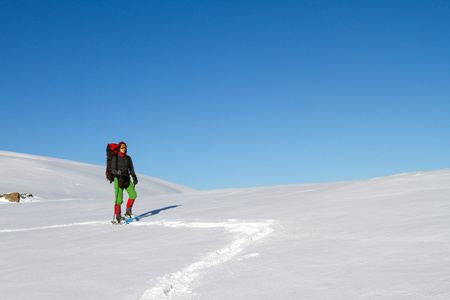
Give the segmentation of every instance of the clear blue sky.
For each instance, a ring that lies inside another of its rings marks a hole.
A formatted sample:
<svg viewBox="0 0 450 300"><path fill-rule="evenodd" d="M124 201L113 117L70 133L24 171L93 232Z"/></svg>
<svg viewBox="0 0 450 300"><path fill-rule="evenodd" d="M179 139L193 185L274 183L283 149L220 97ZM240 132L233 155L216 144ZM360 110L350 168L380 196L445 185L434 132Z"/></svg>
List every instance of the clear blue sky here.
<svg viewBox="0 0 450 300"><path fill-rule="evenodd" d="M450 1L416 0L394 1L259 1L40 1L0 0L0 89L1 111L0 150L33 154L104 165L106 143L123 141L127 143L137 172L200 189L261 186L364 179L400 173L450 167L449 117L450 106Z"/></svg>

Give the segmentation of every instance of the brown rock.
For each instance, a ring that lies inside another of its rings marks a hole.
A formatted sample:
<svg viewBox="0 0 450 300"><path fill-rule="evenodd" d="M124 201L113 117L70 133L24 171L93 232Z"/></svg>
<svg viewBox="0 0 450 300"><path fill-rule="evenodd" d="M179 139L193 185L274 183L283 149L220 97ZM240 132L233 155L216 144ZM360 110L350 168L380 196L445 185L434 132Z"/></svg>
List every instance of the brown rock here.
<svg viewBox="0 0 450 300"><path fill-rule="evenodd" d="M20 202L20 194L17 192L13 192L15 193L8 193L3 195L3 196L5 199L10 201L11 202Z"/></svg>

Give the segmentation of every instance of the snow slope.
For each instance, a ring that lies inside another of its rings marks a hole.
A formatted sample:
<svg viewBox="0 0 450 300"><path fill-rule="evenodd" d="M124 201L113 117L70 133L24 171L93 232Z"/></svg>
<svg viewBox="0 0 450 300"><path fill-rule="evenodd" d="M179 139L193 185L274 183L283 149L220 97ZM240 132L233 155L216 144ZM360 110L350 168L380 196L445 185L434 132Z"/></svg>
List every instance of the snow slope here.
<svg viewBox="0 0 450 300"><path fill-rule="evenodd" d="M99 166L65 160L32 155L0 151L0 164L1 168L0 179L0 193L13 192L39 191L39 197L43 197L48 200L57 199L68 197L94 198L103 197L109 198L114 195L112 183L111 186L105 176L105 166ZM143 175L138 176L141 192L147 195L156 195L174 193L196 191L194 189L179 185L155 178Z"/></svg>
<svg viewBox="0 0 450 300"><path fill-rule="evenodd" d="M0 282L0 299L304 299L448 299L450 295L450 236L447 231L450 226L450 173L448 169L404 174L359 181L203 191L198 191L139 174L138 195L134 210L141 218L140 222L116 227L110 224L113 209L112 186L104 178L104 167L61 160L0 151L0 193L16 191L35 194L34 201L26 203L0 202L0 268L2 275Z"/></svg>

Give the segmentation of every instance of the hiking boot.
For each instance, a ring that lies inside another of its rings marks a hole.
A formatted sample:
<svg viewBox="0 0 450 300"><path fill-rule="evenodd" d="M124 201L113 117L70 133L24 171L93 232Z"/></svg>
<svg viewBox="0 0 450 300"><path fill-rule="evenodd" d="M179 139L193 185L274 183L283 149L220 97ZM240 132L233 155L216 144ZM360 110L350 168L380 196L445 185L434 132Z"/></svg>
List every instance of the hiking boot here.
<svg viewBox="0 0 450 300"><path fill-rule="evenodd" d="M125 223L125 219L120 215L117 215L116 218L117 223L120 224L121 224Z"/></svg>
<svg viewBox="0 0 450 300"><path fill-rule="evenodd" d="M126 210L125 217L129 219L133 218L136 216L132 213L131 208L132 207L128 207Z"/></svg>

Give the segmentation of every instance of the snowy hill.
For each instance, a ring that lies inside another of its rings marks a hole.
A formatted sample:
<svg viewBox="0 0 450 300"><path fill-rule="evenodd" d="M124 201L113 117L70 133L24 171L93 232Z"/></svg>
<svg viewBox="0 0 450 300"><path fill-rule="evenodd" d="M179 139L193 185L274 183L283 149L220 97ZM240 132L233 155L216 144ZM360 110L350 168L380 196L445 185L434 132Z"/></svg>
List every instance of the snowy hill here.
<svg viewBox="0 0 450 300"><path fill-rule="evenodd" d="M13 192L24 192L28 190L33 193L48 200L75 197L90 198L94 199L100 197L110 198L114 195L113 188L105 178L105 166L99 166L59 159L31 155L0 151L0 164L1 168L0 177L0 193ZM148 195L155 195L195 191L194 189L179 185L155 178L143 175L139 175L139 186L141 189L141 193Z"/></svg>
<svg viewBox="0 0 450 300"><path fill-rule="evenodd" d="M104 167L42 157L0 151L0 194L13 191L34 193L36 200L26 203L0 202L0 267L3 275L0 284L0 299L200 299L448 299L450 295L450 234L450 169L412 173L359 181L203 191L199 191L139 174L138 195L134 209L141 217L140 221L129 225L115 226L110 224L113 208L112 187L104 178Z"/></svg>

